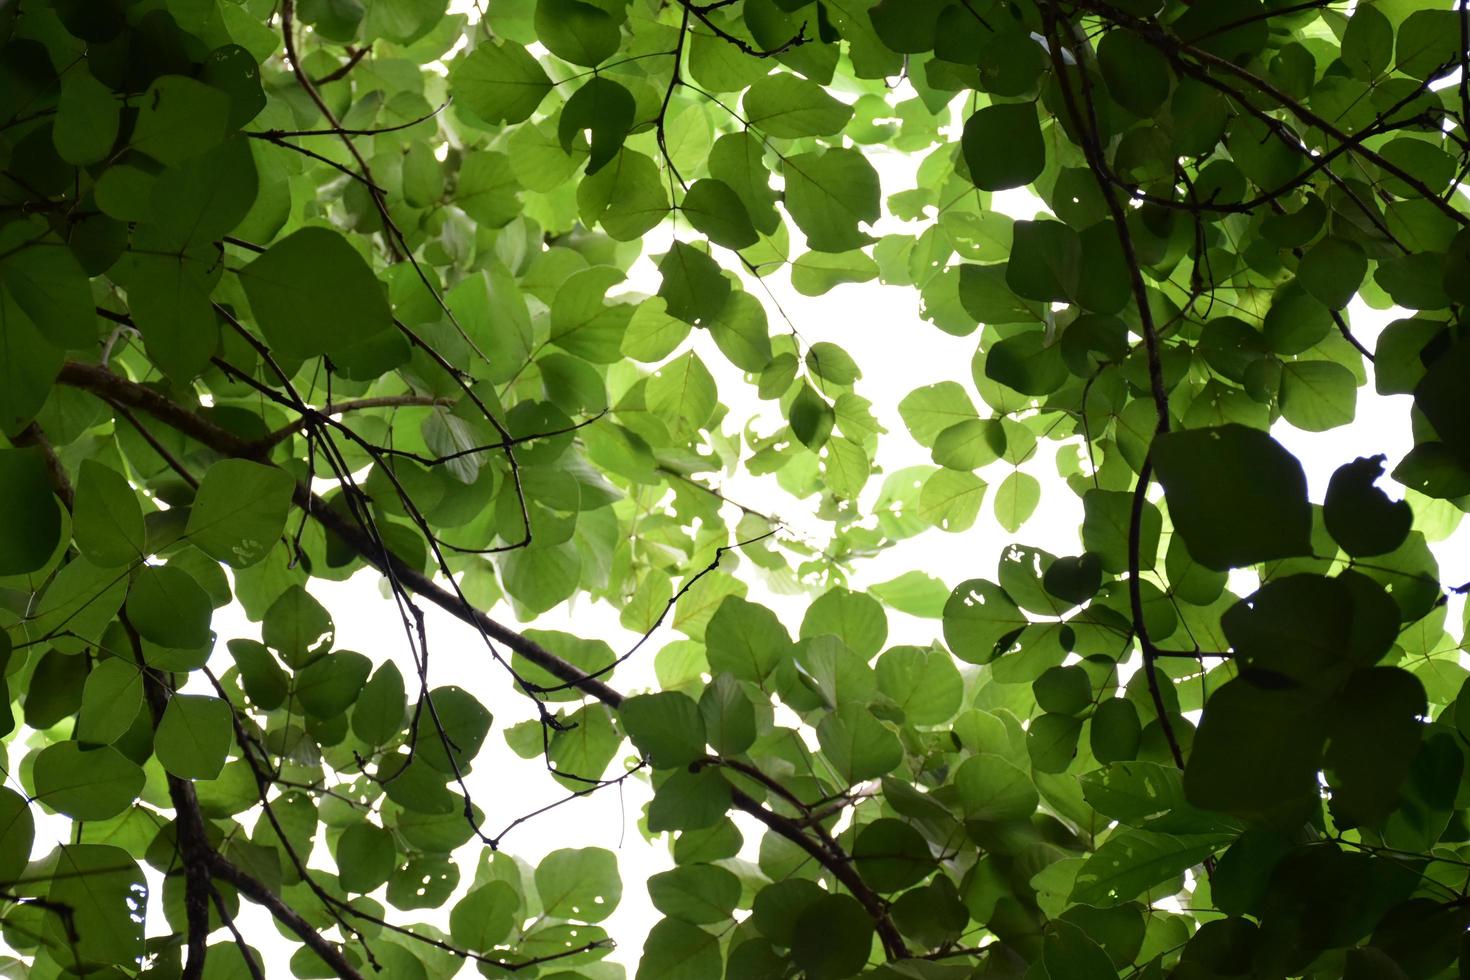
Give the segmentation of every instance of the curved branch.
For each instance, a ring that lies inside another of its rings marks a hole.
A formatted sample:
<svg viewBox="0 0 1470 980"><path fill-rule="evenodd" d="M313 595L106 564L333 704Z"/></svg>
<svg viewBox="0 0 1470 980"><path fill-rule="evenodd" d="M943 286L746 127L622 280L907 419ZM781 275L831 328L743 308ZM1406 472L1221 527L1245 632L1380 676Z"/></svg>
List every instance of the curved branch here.
<svg viewBox="0 0 1470 980"><path fill-rule="evenodd" d="M313 80L313 84L320 86L342 79L366 56L371 52L371 43L357 49L348 48L349 57L341 66L329 73Z"/></svg>

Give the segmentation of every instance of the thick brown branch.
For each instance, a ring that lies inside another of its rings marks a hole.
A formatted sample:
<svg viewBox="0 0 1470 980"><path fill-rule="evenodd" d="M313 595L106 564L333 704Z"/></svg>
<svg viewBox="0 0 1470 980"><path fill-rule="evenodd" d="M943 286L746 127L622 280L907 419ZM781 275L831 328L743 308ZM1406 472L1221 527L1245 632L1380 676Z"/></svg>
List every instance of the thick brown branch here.
<svg viewBox="0 0 1470 980"><path fill-rule="evenodd" d="M277 920L294 934L344 980L363 980L363 975L345 956L340 948L323 937L321 933L261 882L245 872L216 852L211 852L211 871L215 878L230 884L242 895L269 911Z"/></svg>
<svg viewBox="0 0 1470 980"><path fill-rule="evenodd" d="M182 863L185 882L184 906L187 928L185 965L181 975L182 980L198 980L202 977L208 952L209 910L211 892L211 858L216 854L208 840L203 815L193 786L189 781L170 774L166 782L175 813L174 828L179 857ZM163 677L147 665L140 637L125 612L118 615L128 638L136 664L143 677L145 698L156 730L163 719L171 693Z"/></svg>
<svg viewBox="0 0 1470 980"><path fill-rule="evenodd" d="M883 900L868 887L845 857L838 857L809 836L793 821L764 807L742 791L732 788L732 800L737 808L749 814L776 833L797 845L833 875L863 906L873 920L888 959L892 961L907 958L911 955L892 921Z"/></svg>

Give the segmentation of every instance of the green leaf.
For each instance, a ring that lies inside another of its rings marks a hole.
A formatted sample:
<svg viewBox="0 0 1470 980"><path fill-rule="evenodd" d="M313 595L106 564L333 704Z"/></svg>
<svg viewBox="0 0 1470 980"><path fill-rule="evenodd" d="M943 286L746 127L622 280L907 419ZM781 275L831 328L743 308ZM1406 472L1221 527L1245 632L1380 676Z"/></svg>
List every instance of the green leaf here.
<svg viewBox="0 0 1470 980"><path fill-rule="evenodd" d="M33 449L0 449L0 543L0 575L14 575L38 570L51 558L61 541L62 532L61 513L53 493L45 462L40 452Z"/></svg>
<svg viewBox="0 0 1470 980"><path fill-rule="evenodd" d="M962 703L963 682L950 657L944 651L914 647L894 647L883 653L876 663L878 688L903 710L905 723L915 725L939 725L951 719Z"/></svg>
<svg viewBox="0 0 1470 980"><path fill-rule="evenodd" d="M763 161L764 145L754 134L742 130L721 136L715 143L709 158L709 168L711 176L727 184L743 202L754 226L762 234L773 235L781 224L774 205L777 197L769 185L769 172Z"/></svg>
<svg viewBox="0 0 1470 980"><path fill-rule="evenodd" d="M20 878L28 863L34 840L34 817L25 798L8 787L0 787L0 882L8 885Z"/></svg>
<svg viewBox="0 0 1470 980"><path fill-rule="evenodd" d="M715 381L696 353L691 351L660 368L648 381L645 398L649 411L665 419L671 430L691 432L704 427L708 422L718 403Z"/></svg>
<svg viewBox="0 0 1470 980"><path fill-rule="evenodd" d="M1118 972L1107 953L1078 926L1066 921L1060 920L1048 923L1043 939L1042 961L1051 980L1094 980L1118 977Z"/></svg>
<svg viewBox="0 0 1470 980"><path fill-rule="evenodd" d="M967 819L995 822L1028 819L1039 804L1039 797L1030 777L1019 768L997 755L985 754L965 759L954 773L953 782Z"/></svg>
<svg viewBox="0 0 1470 980"><path fill-rule="evenodd" d="M1455 63L1460 35L1455 13L1449 10L1423 9L1411 12L1399 26L1395 54L1396 68L1413 78L1425 80Z"/></svg>
<svg viewBox="0 0 1470 980"><path fill-rule="evenodd" d="M822 341L810 345L804 359L807 368L814 374L832 383L840 385L850 385L861 377L861 371L856 362L843 348L833 343Z"/></svg>
<svg viewBox="0 0 1470 980"><path fill-rule="evenodd" d="M875 890L882 893L890 893L915 885L934 872L937 863L924 836L907 822L891 818L880 818L865 825L858 833L852 847L852 858L860 875Z"/></svg>
<svg viewBox="0 0 1470 980"><path fill-rule="evenodd" d="M1424 727L1419 719L1428 711L1424 686L1415 675L1399 668L1384 666L1356 671L1334 698L1324 761L1332 791L1331 805L1334 813L1346 819L1371 825L1380 825L1399 802L1399 795L1420 748Z"/></svg>
<svg viewBox="0 0 1470 980"><path fill-rule="evenodd" d="M1343 309L1356 294L1367 272L1367 259L1361 247L1346 239L1328 235L1304 254L1298 267L1298 279L1307 292L1332 309Z"/></svg>
<svg viewBox="0 0 1470 980"><path fill-rule="evenodd" d="M836 438L828 441L825 447L824 472L829 488L836 497L852 499L857 497L871 474L872 468L871 461L861 445L847 438Z"/></svg>
<svg viewBox="0 0 1470 980"><path fill-rule="evenodd" d="M693 325L701 325L719 313L731 292L732 285L721 273L719 265L705 252L677 240L660 261L659 270L662 280L658 295L665 300L668 313Z"/></svg>
<svg viewBox="0 0 1470 980"><path fill-rule="evenodd" d="M251 211L259 193L259 178L249 139L237 134L200 156L165 170L154 185L150 198L147 227L165 241L176 247L208 245L238 226ZM207 251L200 259L208 265L215 265ZM130 288L130 306L133 301Z"/></svg>
<svg viewBox="0 0 1470 980"><path fill-rule="evenodd" d="M950 591L942 582L920 571L911 570L893 579L870 586L868 591L893 609L916 616L933 619L941 618Z"/></svg>
<svg viewBox="0 0 1470 980"><path fill-rule="evenodd" d="M789 418L792 431L799 441L812 450L820 449L827 440L835 423L835 413L831 405L808 384L803 383L791 404Z"/></svg>
<svg viewBox="0 0 1470 980"><path fill-rule="evenodd" d="M1014 242L1006 267L1006 285L1017 295L1028 299L1052 302L1069 300L1076 296L1082 270L1082 254L1081 241L1077 233L1065 224L1057 221L1017 221L1013 227Z"/></svg>
<svg viewBox="0 0 1470 980"><path fill-rule="evenodd" d="M705 640L710 670L715 673L728 673L736 678L760 685L789 654L791 646L790 634L770 609L732 594L723 600L705 629Z"/></svg>
<svg viewBox="0 0 1470 980"><path fill-rule="evenodd" d="M674 769L658 787L648 810L647 824L650 831L655 832L670 830L699 830L713 826L723 819L730 806L730 787L716 767L708 766L695 772L685 769Z"/></svg>
<svg viewBox="0 0 1470 980"><path fill-rule="evenodd" d="M1384 455L1362 457L1337 469L1330 480L1324 502L1323 514L1328 532L1348 554L1356 558L1376 556L1394 551L1404 542L1410 532L1413 521L1412 509L1406 501L1394 501L1373 485L1382 474Z"/></svg>
<svg viewBox="0 0 1470 980"><path fill-rule="evenodd" d="M1065 772L1076 755L1082 726L1082 720L1059 714L1044 714L1030 720L1026 733L1026 748L1033 770L1038 773L1056 774Z"/></svg>
<svg viewBox="0 0 1470 980"><path fill-rule="evenodd" d="M210 298L214 283L207 278L208 270L204 263L190 256L134 254L128 274L128 295L130 308L150 354L170 377L182 381L193 379L207 367L219 344L219 334Z"/></svg>
<svg viewBox="0 0 1470 980"><path fill-rule="evenodd" d="M854 114L852 108L828 94L821 85L796 75L782 72L759 78L745 93L742 105L747 123L774 137L795 138L814 136L830 136L840 132Z"/></svg>
<svg viewBox="0 0 1470 980"><path fill-rule="evenodd" d="M140 767L110 745L86 749L74 741L60 741L46 747L35 757L33 775L36 798L50 808L76 820L105 820L117 815L132 804L144 786L144 773Z"/></svg>
<svg viewBox="0 0 1470 980"><path fill-rule="evenodd" d="M98 321L87 276L72 251L48 235L45 226L17 220L0 230L0 284L43 339L58 348L90 349L97 341ZM7 320L15 315L12 307L4 313Z"/></svg>
<svg viewBox="0 0 1470 980"><path fill-rule="evenodd" d="M708 864L694 864L680 867L651 876L648 880L649 899L658 911L668 917L697 925L722 923L729 920L741 896L741 882L735 875L723 868Z"/></svg>
<svg viewBox="0 0 1470 980"><path fill-rule="evenodd" d="M82 700L75 736L78 741L99 744L108 744L116 741L131 727L143 704L142 676L138 666L116 657L112 657L101 661L89 672L83 689Z"/></svg>
<svg viewBox="0 0 1470 980"><path fill-rule="evenodd" d="M168 167L206 152L224 139L228 131L231 112L230 98L222 91L183 75L164 75L155 79L138 101L138 113L131 136L131 146Z"/></svg>
<svg viewBox="0 0 1470 980"><path fill-rule="evenodd" d="M1125 698L1111 698L1100 702L1091 719L1091 749L1095 758L1102 763L1131 760L1136 757L1141 740L1142 728L1137 709L1132 702Z"/></svg>
<svg viewBox="0 0 1470 980"><path fill-rule="evenodd" d="M454 942L472 950L488 952L500 945L508 938L516 924L521 900L515 888L503 881L493 881L471 890L455 906L450 915L450 935Z"/></svg>
<svg viewBox="0 0 1470 980"><path fill-rule="evenodd" d="M737 756L744 753L755 741L757 734L755 706L732 674L719 672L701 694L698 704L699 711L708 742L717 754L724 756Z"/></svg>
<svg viewBox="0 0 1470 980"><path fill-rule="evenodd" d="M402 45L409 45L431 31L444 15L446 5L440 0L387 0L387 2L376 2L368 6L362 32L368 38L381 37Z"/></svg>
<svg viewBox="0 0 1470 980"><path fill-rule="evenodd" d="M491 227L502 227L515 219L521 213L521 203L517 195L519 188L510 159L502 153L482 152L473 155L465 161L459 172L454 202L478 223ZM431 206L443 193L443 177L439 174L437 161L433 161L436 183L424 194L425 206Z"/></svg>
<svg viewBox="0 0 1470 980"><path fill-rule="evenodd" d="M868 282L878 277L879 269L877 263L860 249L847 252L833 254L811 251L804 253L796 259L791 268L792 284L798 293L807 296L819 296L840 284Z"/></svg>
<svg viewBox="0 0 1470 980"><path fill-rule="evenodd" d="M1088 857L1078 872L1070 901L1102 907L1116 906L1146 894L1154 896L1153 890L1199 864L1223 846L1222 838L1215 836L1178 836L1142 831L1127 831L1114 834Z"/></svg>
<svg viewBox="0 0 1470 980"><path fill-rule="evenodd" d="M943 626L945 639L956 656L970 663L987 664L1006 651L1015 637L1030 622L1000 586L975 578L962 583L952 591L943 611Z"/></svg>
<svg viewBox="0 0 1470 980"><path fill-rule="evenodd" d="M233 738L231 706L218 698L195 695L176 694L171 696L154 736L154 753L167 772L184 779L214 779L219 775Z"/></svg>
<svg viewBox="0 0 1470 980"><path fill-rule="evenodd" d="M607 849L593 848L555 850L542 859L535 872L535 882L545 915L555 918L575 919L584 922L600 922L616 910L622 894L616 856Z"/></svg>
<svg viewBox="0 0 1470 980"><path fill-rule="evenodd" d="M432 690L428 695L430 702L418 716L414 736L421 758L428 764L446 775L465 771L481 749L493 721L491 713L470 693L456 686L446 685ZM351 658L347 666L336 671L331 681L334 691L342 691L338 698L357 703L367 689L362 682L372 664L359 654L348 654ZM304 679L315 664L299 675ZM336 652L323 660L344 655ZM303 693L303 703L312 706ZM324 716L328 711L318 709Z"/></svg>
<svg viewBox="0 0 1470 980"><path fill-rule="evenodd" d="M1295 361L1283 365L1280 394L1281 413L1286 420L1298 428L1311 432L1320 432L1352 422L1355 416L1357 383L1351 372L1346 367L1331 361Z"/></svg>
<svg viewBox="0 0 1470 980"><path fill-rule="evenodd" d="M718 936L677 918L665 918L655 924L648 934L635 976L636 980L703 980L721 974L721 960Z"/></svg>
<svg viewBox="0 0 1470 980"><path fill-rule="evenodd" d="M324 607L301 586L294 585L284 591L267 610L262 623L262 638L265 644L274 649L285 663L293 667L304 666L315 656L329 649L334 639L335 628L332 619Z"/></svg>
<svg viewBox="0 0 1470 980"><path fill-rule="evenodd" d="M78 165L94 164L104 160L112 149L118 133L122 105L115 94L96 79L84 65L79 65L62 75L55 122L52 135L58 155L67 162Z"/></svg>
<svg viewBox="0 0 1470 980"><path fill-rule="evenodd" d="M798 154L785 158L783 165L785 180L785 204L793 220L805 235L808 248L823 252L845 252L870 243L874 239L859 229L859 224L876 222L880 214L880 191L878 174L862 154L854 149L839 148Z"/></svg>
<svg viewBox="0 0 1470 980"><path fill-rule="evenodd" d="M594 704L572 713L565 721L570 730L554 733L547 758L557 772L571 774L580 778L574 779L569 776L558 777L558 782L571 791L586 789L586 779L600 778L617 753L622 741L621 733L614 729L611 710L600 704Z"/></svg>
<svg viewBox="0 0 1470 980"><path fill-rule="evenodd" d="M705 726L699 704L677 691L631 697L620 706L620 717L627 735L655 768L685 767L705 755Z"/></svg>
<svg viewBox="0 0 1470 980"><path fill-rule="evenodd" d="M619 26L611 14L596 5L578 0L536 0L535 27L540 40L552 54L578 65L594 67L616 52L621 40Z"/></svg>
<svg viewBox="0 0 1470 980"><path fill-rule="evenodd" d="M1228 813L1252 822L1276 828L1298 826L1321 806L1317 774L1321 765L1323 737L1320 713L1308 709L1305 697L1295 689L1265 689L1239 677L1216 690L1208 701L1188 759L1184 785L1189 802L1198 807Z"/></svg>
<svg viewBox="0 0 1470 980"><path fill-rule="evenodd" d="M945 5L941 0L920 0L914 3L901 0L880 0L870 11L873 26L877 34L887 46L895 51L912 54L919 54L933 49L936 42L935 32Z"/></svg>
<svg viewBox="0 0 1470 980"><path fill-rule="evenodd" d="M994 506L997 520L1008 532L1015 533L1031 517L1040 501L1041 485L1036 478L1019 470L1013 470L995 491Z"/></svg>
<svg viewBox="0 0 1470 980"><path fill-rule="evenodd" d="M1105 571L1117 574L1129 569L1129 532L1132 521L1133 493L1092 488L1083 496L1084 514L1082 541L1087 552L1098 556ZM1139 567L1144 570L1154 567L1162 523L1160 514L1152 503L1145 500L1140 521Z"/></svg>
<svg viewBox="0 0 1470 980"><path fill-rule="evenodd" d="M692 184L679 205L680 211L695 229L717 244L732 249L742 249L757 243L759 236L740 197L730 185L721 180L713 178L701 178Z"/></svg>
<svg viewBox="0 0 1470 980"><path fill-rule="evenodd" d="M823 753L834 768L850 785L887 774L903 761L903 749L897 737L862 705L848 704L827 715L817 727L817 737Z"/></svg>
<svg viewBox="0 0 1470 980"><path fill-rule="evenodd" d="M513 124L522 122L529 118L552 88L552 82L538 61L522 45L510 40L486 40L475 45L468 55L456 60L451 68L449 79L459 101L479 118L490 124Z"/></svg>
<svg viewBox="0 0 1470 980"><path fill-rule="evenodd" d="M1155 439L1153 458L1175 528L1182 535L1192 557L1204 566L1221 571L1254 563L1310 553L1311 512L1306 496L1306 480L1299 462L1266 433L1235 424L1218 427L1163 434Z"/></svg>
<svg viewBox="0 0 1470 980"><path fill-rule="evenodd" d="M1184 832L1226 831L1239 826L1227 819L1195 809L1186 801L1181 773L1174 765L1140 761L1125 761L1082 775L1080 779L1085 800L1099 813L1136 828L1169 833ZM1117 699L1115 703L1132 704L1125 699Z"/></svg>
<svg viewBox="0 0 1470 980"><path fill-rule="evenodd" d="M1032 683L1037 703L1044 711L1065 714L1078 714L1092 703L1092 684L1085 669L1076 665L1050 668Z"/></svg>
<svg viewBox="0 0 1470 980"><path fill-rule="evenodd" d="M365 261L339 233L320 227L306 227L279 241L239 272L239 277L264 336L274 348L298 358L343 352L372 339L393 327L392 316L383 287Z"/></svg>
<svg viewBox="0 0 1470 980"><path fill-rule="evenodd" d="M1024 186L1035 180L1046 166L1046 153L1034 105L1030 102L994 104L980 108L965 121L961 144L963 156L973 183L982 190L995 191Z"/></svg>
<svg viewBox="0 0 1470 980"><path fill-rule="evenodd" d="M824 593L809 606L800 628L801 638L811 638L826 635L838 637L847 648L856 653L865 660L869 659L881 649L888 635L887 617L880 603L868 595L839 588L833 588Z"/></svg>
<svg viewBox="0 0 1470 980"><path fill-rule="evenodd" d="M857 900L845 894L830 894L815 901L802 912L796 922L796 932L791 949L791 958L810 980L834 980L856 974L868 960L874 933L873 920Z"/></svg>
<svg viewBox="0 0 1470 980"><path fill-rule="evenodd" d="M391 832L367 822L361 822L346 828L337 843L335 855L339 870L339 884L348 892L369 893L387 882L396 866L397 849Z"/></svg>
<svg viewBox="0 0 1470 980"><path fill-rule="evenodd" d="M176 567L145 565L137 570L128 593L125 607L129 619L143 637L165 647L176 649L193 649L210 643L212 635L210 630L213 608L208 595L191 576Z"/></svg>
<svg viewBox="0 0 1470 980"><path fill-rule="evenodd" d="M49 902L70 910L70 935L59 916L46 917L46 939L60 962L78 967L78 973L86 969L83 965L132 963L144 954L144 921L135 911L148 895L148 884L140 867L124 848L103 844L62 844L57 850L54 864L50 870Z"/></svg>
<svg viewBox="0 0 1470 980"><path fill-rule="evenodd" d="M19 432L41 411L64 360L64 351L41 336L31 319L8 293L0 290L0 347L7 355L0 359L0 428L8 432Z"/></svg>
<svg viewBox="0 0 1470 980"><path fill-rule="evenodd" d="M209 555L236 568L248 567L264 559L283 531L295 484L288 474L279 469L243 460L221 460L211 466L204 476L190 512L186 532L193 544Z"/></svg>
<svg viewBox="0 0 1470 980"><path fill-rule="evenodd" d="M588 175L596 173L617 156L633 123L636 108L633 96L621 84L599 76L590 79L572 95L562 109L558 123L558 135L563 151L570 153L576 136L585 131L590 133L590 152L586 171Z"/></svg>
<svg viewBox="0 0 1470 980"><path fill-rule="evenodd" d="M986 487L985 482L972 473L941 468L926 479L919 495L918 516L939 529L952 533L959 533L969 529L977 518Z"/></svg>
<svg viewBox="0 0 1470 980"><path fill-rule="evenodd" d="M624 148L614 162L603 168L592 178L585 179L578 188L577 200L586 222L599 221L609 236L620 241L634 241L660 223L669 213L671 206L663 177L654 161L646 155Z"/></svg>
<svg viewBox="0 0 1470 980"><path fill-rule="evenodd" d="M1393 57L1394 35L1392 22L1376 7L1367 5L1355 9L1343 32L1341 47L1343 61L1357 77L1365 81L1371 81L1389 65Z"/></svg>
<svg viewBox="0 0 1470 980"><path fill-rule="evenodd" d="M952 427L964 423L979 422L973 403L960 384L949 381L914 390L901 400L898 407L900 414L915 440L924 446L938 448L937 440ZM961 470L975 468L960 466Z"/></svg>
<svg viewBox="0 0 1470 980"><path fill-rule="evenodd" d="M1108 31L1099 43L1097 50L1098 61L1109 92L1118 103L1138 116L1152 117L1168 99L1172 81L1166 57L1146 39L1131 31Z"/></svg>
<svg viewBox="0 0 1470 980"><path fill-rule="evenodd" d="M406 699L404 682L400 669L390 660L379 666L362 690L353 709L352 718L352 730L359 738L371 745L384 745L403 729L405 721Z"/></svg>
<svg viewBox="0 0 1470 980"><path fill-rule="evenodd" d="M289 693L290 679L264 644L249 639L232 639L226 644L235 662L241 681L247 695L254 704L265 710L272 710L284 703Z"/></svg>
<svg viewBox="0 0 1470 980"><path fill-rule="evenodd" d="M333 718L343 713L354 704L368 678L372 663L364 656L351 651L334 651L314 659L297 670L294 686L295 697L307 714L320 718ZM441 762L435 768L449 769L447 763L443 763L442 745L432 745L432 739L438 737L430 719L420 721L425 730L421 734L422 742L417 746L427 763L431 760Z"/></svg>

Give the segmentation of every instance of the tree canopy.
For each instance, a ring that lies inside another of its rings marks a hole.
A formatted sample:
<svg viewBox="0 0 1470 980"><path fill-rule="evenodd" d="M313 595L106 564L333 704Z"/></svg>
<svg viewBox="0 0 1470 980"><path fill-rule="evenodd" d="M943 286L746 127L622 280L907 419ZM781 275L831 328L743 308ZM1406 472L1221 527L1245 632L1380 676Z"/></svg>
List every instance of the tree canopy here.
<svg viewBox="0 0 1470 980"><path fill-rule="evenodd" d="M1470 237L1470 17L1464 4L1355 0L486 0L452 13L445 0L31 0L0 4L0 669L6 687L0 825L0 972L33 977L528 977L621 980L606 922L625 890L646 889L661 918L620 956L639 980L1445 978L1470 976L1470 717L1460 583L1445 581L1433 552L1470 502ZM474 799L466 779L492 738L559 781L562 807L633 779L653 788L639 828L669 845L670 870L624 882L614 852L569 841L533 865L517 857L505 800ZM884 387L885 364L802 334L765 286L786 280L807 297L874 280L907 293L929 328L971 342L971 382ZM1270 433L1345 426L1367 384L1407 414L1408 454L1364 444L1314 500L1301 462ZM361 574L377 579L403 631L362 652L339 648L320 584ZM956 582L895 564L868 590L852 577L920 534L974 554L974 577ZM817 539L721 491L731 474L764 479L817 513ZM629 648L537 621L569 601L608 603L641 642ZM1069 554L1025 545L1027 521L1053 495L1076 495L1084 519ZM501 676L527 712L504 725L461 683L467 674ZM435 646L430 607L474 629L476 648ZM902 441L928 450L933 465L885 467L880 446ZM889 644L890 615L928 620L927 644ZM655 666L657 689L624 689L617 668L633 657ZM759 587L806 595L799 622L761 604ZM1035 195L1035 220L1015 220L994 205L1007 190ZM913 157L912 187L879 179L882 154ZM1353 310L1394 311L1376 340L1354 335ZM268 912L279 936L240 930L243 906ZM994 556L976 545L995 522L1017 540ZM256 626L243 636L219 629L232 603ZM908 431L882 431L873 406L895 405ZM657 292L629 288L640 262Z"/></svg>

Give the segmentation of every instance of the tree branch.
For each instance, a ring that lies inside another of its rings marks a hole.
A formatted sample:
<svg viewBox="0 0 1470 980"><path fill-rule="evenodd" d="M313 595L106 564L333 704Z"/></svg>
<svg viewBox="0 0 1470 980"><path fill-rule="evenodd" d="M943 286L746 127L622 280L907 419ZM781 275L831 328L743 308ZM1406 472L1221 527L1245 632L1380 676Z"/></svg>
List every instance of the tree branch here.
<svg viewBox="0 0 1470 980"><path fill-rule="evenodd" d="M321 415L334 416L376 408L419 407L448 406L453 404L452 400L434 396L405 394L401 395L366 397L327 405L317 410ZM259 442L264 446L274 446L296 434L309 426L310 420L304 416L276 430Z"/></svg>
<svg viewBox="0 0 1470 980"><path fill-rule="evenodd" d="M1066 108L1081 138L1085 157L1107 205L1128 266L1135 304L1138 308L1145 349L1150 387L1156 413L1155 438L1169 431L1170 422L1167 393L1164 385L1158 339L1140 264L1123 209L1105 175L1106 165L1100 142L1087 69L1079 69L1088 118L1081 116L1067 78L1055 13L1049 6L1044 12L1049 38L1048 46ZM1151 446L1140 468L1132 497L1128 537L1128 584L1132 630L1139 640L1146 677L1159 722L1173 758L1180 770L1185 766L1184 756L1167 711L1154 662L1158 650L1149 635L1141 596L1141 533L1143 512L1152 471Z"/></svg>
<svg viewBox="0 0 1470 980"><path fill-rule="evenodd" d="M363 975L345 956L340 948L323 937L318 930L297 913L264 884L233 864L217 852L211 852L211 870L214 877L230 884L241 894L270 912L279 922L296 935L332 969L344 980L363 980Z"/></svg>
<svg viewBox="0 0 1470 980"><path fill-rule="evenodd" d="M528 638L498 622L445 589L377 543L345 517L331 509L304 484L297 483L292 500L376 568L392 574L406 588L526 658L529 662L616 710L623 701L623 695ZM103 394L120 404L134 406L223 455L266 463L259 446L245 441L152 390L96 366L68 362L59 374L59 382ZM864 906L873 918L891 960L909 956L906 946L888 916L885 904L858 876L845 855L831 851L807 835L797 823L771 811L738 789L732 789L732 803L819 860ZM250 890L237 884L240 890L281 918L278 909L295 915L259 882L253 882ZM233 884L244 873L230 865L230 872L220 871L217 875ZM230 864L215 854L216 867ZM313 931L314 940L323 945L327 942ZM292 920L280 920L295 931Z"/></svg>
<svg viewBox="0 0 1470 980"><path fill-rule="evenodd" d="M187 926L185 965L180 980L198 980L202 978L208 953L209 905L212 891L210 867L214 850L208 841L204 820L193 785L186 780L168 773L166 782L175 813L174 829L179 855L183 865L185 884L184 906ZM128 638L134 659L142 676L145 697L156 731L164 716L171 693L162 677L147 664L139 634L124 610L117 616Z"/></svg>
<svg viewBox="0 0 1470 980"><path fill-rule="evenodd" d="M322 86L341 79L351 72L354 67L366 56L371 52L371 44L355 49L348 47L349 57L341 66L329 73L313 80L313 85Z"/></svg>

